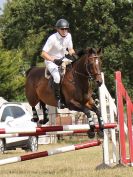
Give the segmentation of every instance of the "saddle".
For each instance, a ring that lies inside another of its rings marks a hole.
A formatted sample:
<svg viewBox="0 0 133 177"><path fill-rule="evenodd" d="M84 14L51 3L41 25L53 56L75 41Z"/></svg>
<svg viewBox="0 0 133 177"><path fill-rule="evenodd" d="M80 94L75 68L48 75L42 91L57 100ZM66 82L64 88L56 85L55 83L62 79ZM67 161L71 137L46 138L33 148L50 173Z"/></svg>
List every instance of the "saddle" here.
<svg viewBox="0 0 133 177"><path fill-rule="evenodd" d="M52 76L51 75L47 67L45 67L45 78L48 79Z"/></svg>

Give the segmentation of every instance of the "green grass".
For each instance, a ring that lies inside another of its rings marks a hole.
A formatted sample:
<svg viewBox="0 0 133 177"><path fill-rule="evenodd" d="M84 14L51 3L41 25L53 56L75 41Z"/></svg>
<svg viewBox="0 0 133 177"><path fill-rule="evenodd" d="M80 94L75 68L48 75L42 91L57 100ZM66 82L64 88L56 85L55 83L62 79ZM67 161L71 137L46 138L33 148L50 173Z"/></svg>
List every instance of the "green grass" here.
<svg viewBox="0 0 133 177"><path fill-rule="evenodd" d="M132 177L133 175L133 168L131 167L121 167L106 169L97 170L97 168L102 162L102 147L100 146L98 147L92 147L90 148L77 151L64 153L65 154L60 154L43 158L22 162L20 162L3 166L0 166L0 173L1 177L54 177L105 177ZM25 154L25 152L20 149L15 150L17 151L8 151L7 154L0 154L1 159L14 156L19 156ZM43 151L61 146L65 146L69 144L61 143L60 144L46 145L40 145L39 147L39 151Z"/></svg>

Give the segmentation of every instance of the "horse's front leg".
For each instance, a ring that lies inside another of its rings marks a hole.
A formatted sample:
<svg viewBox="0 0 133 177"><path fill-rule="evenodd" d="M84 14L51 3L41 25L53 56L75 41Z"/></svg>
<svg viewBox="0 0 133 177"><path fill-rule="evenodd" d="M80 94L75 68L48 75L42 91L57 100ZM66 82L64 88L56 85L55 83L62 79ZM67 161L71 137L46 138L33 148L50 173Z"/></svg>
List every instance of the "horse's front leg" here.
<svg viewBox="0 0 133 177"><path fill-rule="evenodd" d="M86 107L85 106L83 110L84 114L87 116L89 127L90 125L90 130L88 132L88 137L90 138L94 138L95 136L95 125L90 112L90 109Z"/></svg>
<svg viewBox="0 0 133 177"><path fill-rule="evenodd" d="M100 129L104 129L104 123L103 119L101 115L101 111L95 106L94 107L94 111L96 114L98 118L99 127Z"/></svg>
<svg viewBox="0 0 133 177"><path fill-rule="evenodd" d="M104 135L103 131L104 129L104 123L103 119L101 115L101 111L94 105L93 107L93 111L96 113L98 120L99 125L99 129L98 133L99 137L103 137Z"/></svg>
<svg viewBox="0 0 133 177"><path fill-rule="evenodd" d="M101 115L101 111L97 108L93 100L93 98L91 101L91 99L87 102L86 103L86 107L90 110L96 113L98 119L99 127L98 135L101 137L103 137L103 135L104 123ZM90 119L91 121L91 118Z"/></svg>
<svg viewBox="0 0 133 177"><path fill-rule="evenodd" d="M90 131L89 129L88 134L89 138L94 138L95 136L95 125L92 118L90 113L90 109L85 105L83 105L80 103L74 100L71 100L69 103L68 108L71 110L79 111L84 113L87 117L88 119L88 123L90 127Z"/></svg>

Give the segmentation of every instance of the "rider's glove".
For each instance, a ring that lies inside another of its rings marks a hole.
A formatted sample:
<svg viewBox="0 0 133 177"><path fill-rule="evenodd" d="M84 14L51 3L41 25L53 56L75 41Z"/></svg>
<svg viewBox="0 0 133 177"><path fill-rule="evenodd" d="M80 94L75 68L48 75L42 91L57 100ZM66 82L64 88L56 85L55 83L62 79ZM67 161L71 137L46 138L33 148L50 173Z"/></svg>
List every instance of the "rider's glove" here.
<svg viewBox="0 0 133 177"><path fill-rule="evenodd" d="M60 66L63 62L63 60L61 59L55 59L53 62L58 66Z"/></svg>

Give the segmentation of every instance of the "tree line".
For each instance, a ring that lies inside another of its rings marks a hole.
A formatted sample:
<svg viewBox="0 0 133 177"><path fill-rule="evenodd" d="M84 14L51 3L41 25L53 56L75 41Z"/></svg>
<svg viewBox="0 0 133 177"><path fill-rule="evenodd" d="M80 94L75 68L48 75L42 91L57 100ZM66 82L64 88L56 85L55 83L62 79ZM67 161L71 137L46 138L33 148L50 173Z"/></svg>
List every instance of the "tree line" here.
<svg viewBox="0 0 133 177"><path fill-rule="evenodd" d="M108 88L112 95L115 96L114 72L118 70L122 72L123 81L131 97L133 97L133 88L132 90L133 82L133 68L132 70L133 62L133 0L58 0L12 0L6 2L3 13L0 17L0 83L0 95L9 100L17 100L21 101L25 100L24 86L25 80L25 72L30 66L43 65L43 61L40 55L43 45L49 35L54 32L54 26L57 20L61 18L64 18L68 20L70 24L70 31L72 35L75 50L79 50L82 48L90 47L97 48L102 48L103 52L102 59L102 69L105 75L105 81Z"/></svg>

